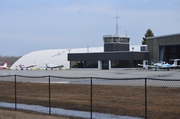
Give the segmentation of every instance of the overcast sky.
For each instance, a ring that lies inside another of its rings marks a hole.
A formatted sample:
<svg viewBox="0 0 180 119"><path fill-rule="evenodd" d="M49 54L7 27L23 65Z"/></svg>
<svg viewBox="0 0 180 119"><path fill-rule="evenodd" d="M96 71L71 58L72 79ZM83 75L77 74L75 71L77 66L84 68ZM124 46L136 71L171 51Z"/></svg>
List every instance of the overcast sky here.
<svg viewBox="0 0 180 119"><path fill-rule="evenodd" d="M155 36L159 36L164 35L180 33L180 0L0 0L0 55L5 56L17 56L24 55L30 52L39 50L52 49L77 48L96 47L103 46L103 35L114 35L116 32L116 19L115 19L118 9L118 14L120 18L118 19L119 27L119 35L126 35L130 36L130 45L141 45L142 38L146 32L146 30L150 28L153 32Z"/></svg>

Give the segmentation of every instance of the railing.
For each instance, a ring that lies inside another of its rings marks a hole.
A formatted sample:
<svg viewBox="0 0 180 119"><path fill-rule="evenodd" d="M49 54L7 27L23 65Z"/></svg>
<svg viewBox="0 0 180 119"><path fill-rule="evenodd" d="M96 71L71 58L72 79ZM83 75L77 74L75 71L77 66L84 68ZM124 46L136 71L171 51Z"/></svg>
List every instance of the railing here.
<svg viewBox="0 0 180 119"><path fill-rule="evenodd" d="M180 79L169 79L147 78L110 78L88 77L69 77L47 76L33 76L11 75L6 75L4 76L0 76L0 102L6 102L13 103L16 111L18 109L17 104L41 105L41 106L48 107L48 112L50 116L53 112L52 109L56 108L60 108L70 110L75 110L89 112L89 118L94 118L95 113L111 114L124 116L139 117L147 119L148 118L180 118Z"/></svg>

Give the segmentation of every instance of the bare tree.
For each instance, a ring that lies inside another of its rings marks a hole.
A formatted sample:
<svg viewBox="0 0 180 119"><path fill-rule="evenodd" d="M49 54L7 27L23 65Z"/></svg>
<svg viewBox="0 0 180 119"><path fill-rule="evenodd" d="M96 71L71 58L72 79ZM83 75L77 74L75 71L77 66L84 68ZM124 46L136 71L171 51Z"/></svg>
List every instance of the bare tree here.
<svg viewBox="0 0 180 119"><path fill-rule="evenodd" d="M0 62L1 66L4 62L7 62L8 66L12 66L18 59L22 57L23 56L1 56L0 54Z"/></svg>

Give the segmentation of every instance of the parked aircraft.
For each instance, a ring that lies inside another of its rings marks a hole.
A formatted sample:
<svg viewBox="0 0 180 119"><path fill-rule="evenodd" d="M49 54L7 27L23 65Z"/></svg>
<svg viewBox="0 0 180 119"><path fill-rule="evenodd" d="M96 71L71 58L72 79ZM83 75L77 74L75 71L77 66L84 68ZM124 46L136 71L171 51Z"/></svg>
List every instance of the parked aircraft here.
<svg viewBox="0 0 180 119"><path fill-rule="evenodd" d="M26 66L27 65L21 64L19 66L21 69L22 70L25 68L27 71L28 69L29 68L37 66L36 65L35 61L34 63Z"/></svg>
<svg viewBox="0 0 180 119"><path fill-rule="evenodd" d="M7 63L5 62L4 61L4 65L0 65L0 69L7 69L8 67L7 68Z"/></svg>
<svg viewBox="0 0 180 119"><path fill-rule="evenodd" d="M155 68L155 71L157 71L157 69L167 69L168 72L170 68L180 67L180 65L177 65L177 63L180 59L173 59L174 63L172 64L170 64L164 61L159 61L159 62L152 65L147 65L148 67ZM138 64L138 66L144 66L142 64ZM171 59L171 61L172 61L172 60ZM146 66L146 65L145 64L145 66Z"/></svg>
<svg viewBox="0 0 180 119"><path fill-rule="evenodd" d="M46 69L46 71L49 67L52 71L53 69L54 68L61 68L65 66L60 64L60 65L51 64L47 63L46 65L45 63Z"/></svg>

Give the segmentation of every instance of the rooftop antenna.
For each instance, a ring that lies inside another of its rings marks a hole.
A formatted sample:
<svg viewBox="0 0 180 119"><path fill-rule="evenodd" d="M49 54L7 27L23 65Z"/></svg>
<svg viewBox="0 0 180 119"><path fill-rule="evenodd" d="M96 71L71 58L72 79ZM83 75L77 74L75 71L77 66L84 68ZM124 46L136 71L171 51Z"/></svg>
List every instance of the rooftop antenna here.
<svg viewBox="0 0 180 119"><path fill-rule="evenodd" d="M127 33L126 29L125 31L125 35L128 36Z"/></svg>
<svg viewBox="0 0 180 119"><path fill-rule="evenodd" d="M117 16L115 17L116 19L116 35L118 35L118 18L119 20L118 13L118 9L117 11Z"/></svg>

